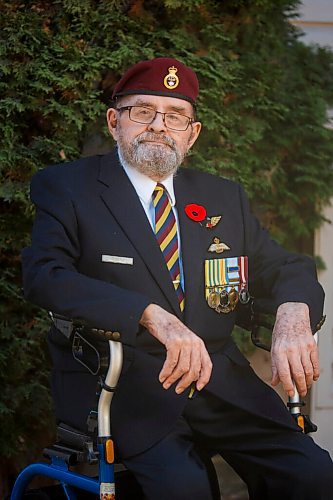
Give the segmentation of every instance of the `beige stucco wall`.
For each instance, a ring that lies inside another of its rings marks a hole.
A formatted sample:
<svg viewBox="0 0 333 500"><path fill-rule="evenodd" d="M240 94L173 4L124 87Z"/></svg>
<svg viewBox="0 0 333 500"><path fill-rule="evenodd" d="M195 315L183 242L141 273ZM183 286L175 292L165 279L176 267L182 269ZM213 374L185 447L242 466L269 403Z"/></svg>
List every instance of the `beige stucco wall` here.
<svg viewBox="0 0 333 500"><path fill-rule="evenodd" d="M318 340L321 370L321 376L319 380L314 386L311 392L311 418L318 426L318 432L312 435L316 442L329 451L333 457L333 198L332 205L325 208L323 214L327 221L315 233L315 254L321 257L325 261L326 269L319 272L319 278L324 288L326 296L325 311L327 317L326 322L318 335ZM298 10L300 15L297 23L304 33L302 40L305 43L320 45L333 48L333 0L303 0ZM333 128L332 110L330 110L327 126Z"/></svg>
<svg viewBox="0 0 333 500"><path fill-rule="evenodd" d="M319 272L319 279L326 293L325 305L326 322L318 334L318 342L320 358L321 374L319 381L315 384L312 391L311 406L311 413L313 421L318 425L318 431L314 436L316 441L333 455L333 199L332 205L325 208L324 215L330 222L325 222L316 233L315 240L315 254L321 256L325 263L327 269Z"/></svg>

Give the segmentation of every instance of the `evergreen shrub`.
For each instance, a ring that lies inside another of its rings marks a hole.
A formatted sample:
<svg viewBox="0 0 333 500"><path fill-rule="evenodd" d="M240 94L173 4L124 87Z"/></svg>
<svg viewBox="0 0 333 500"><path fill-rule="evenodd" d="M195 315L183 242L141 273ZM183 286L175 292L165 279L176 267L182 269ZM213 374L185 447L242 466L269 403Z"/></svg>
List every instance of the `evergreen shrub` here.
<svg viewBox="0 0 333 500"><path fill-rule="evenodd" d="M295 14L297 2L292 0L101 0L0 0L0 205L1 243L0 316L0 451L3 469L21 466L44 435L49 436L51 417L48 389L49 364L45 348L46 314L23 300L21 290L20 249L28 244L33 214L29 198L29 182L32 175L46 165L75 159L84 153L87 142L112 147L107 135L104 116L114 84L128 66L140 60L160 56L176 57L192 66L199 75L201 86L198 113L204 129L197 145L187 161L193 167L235 179L243 183L259 216L275 238L289 247L312 251L304 243L322 220L321 209L332 196L332 130L325 127L326 111L332 100L332 54L328 49L304 46L299 32L289 21Z"/></svg>

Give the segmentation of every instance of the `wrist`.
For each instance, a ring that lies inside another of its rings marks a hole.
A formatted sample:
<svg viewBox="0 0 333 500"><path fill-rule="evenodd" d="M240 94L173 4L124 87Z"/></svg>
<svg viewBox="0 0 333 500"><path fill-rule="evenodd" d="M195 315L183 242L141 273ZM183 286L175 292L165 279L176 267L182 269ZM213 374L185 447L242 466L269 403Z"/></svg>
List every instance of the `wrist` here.
<svg viewBox="0 0 333 500"><path fill-rule="evenodd" d="M296 302L285 302L287 303L283 303L278 307L276 315L277 319L279 316L286 315L293 315L303 316L309 318L309 307L306 303Z"/></svg>
<svg viewBox="0 0 333 500"><path fill-rule="evenodd" d="M139 321L139 324L146 328L151 324L156 315L156 313L160 307L155 304L151 303L145 308Z"/></svg>

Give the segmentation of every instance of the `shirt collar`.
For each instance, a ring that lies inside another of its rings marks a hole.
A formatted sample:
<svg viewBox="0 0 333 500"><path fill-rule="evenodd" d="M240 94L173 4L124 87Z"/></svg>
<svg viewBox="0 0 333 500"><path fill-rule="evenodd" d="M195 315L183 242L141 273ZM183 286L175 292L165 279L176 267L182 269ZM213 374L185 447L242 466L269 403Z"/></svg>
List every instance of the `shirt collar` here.
<svg viewBox="0 0 333 500"><path fill-rule="evenodd" d="M135 189L139 197L145 204L149 204L151 201L153 192L156 186L156 182L146 175L140 172L133 167L128 164L122 157L118 149L119 160L124 170ZM169 196L171 206L175 206L175 198L173 180L173 174L170 174L167 178L160 182L165 188Z"/></svg>

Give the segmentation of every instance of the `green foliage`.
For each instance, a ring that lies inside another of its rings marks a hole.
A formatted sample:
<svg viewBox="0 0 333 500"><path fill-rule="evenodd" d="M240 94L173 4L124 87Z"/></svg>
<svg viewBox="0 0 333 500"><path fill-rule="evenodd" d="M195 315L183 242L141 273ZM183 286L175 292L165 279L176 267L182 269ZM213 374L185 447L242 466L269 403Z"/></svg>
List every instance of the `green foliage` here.
<svg viewBox="0 0 333 500"><path fill-rule="evenodd" d="M49 424L51 416L50 409L50 399L48 385L49 363L44 350L45 321L35 313L37 317L30 323L17 323L17 318L29 317L33 312L28 305L24 304L15 284L9 284L13 274L9 272L4 274L0 281L1 291L1 318L9 318L0 320L1 336L0 369L1 396L0 405L0 420L1 424L0 443L1 455L7 457L19 455L23 450L25 454L29 445L30 453L39 446L38 436L40 432L45 432ZM35 441L30 440L34 436Z"/></svg>
<svg viewBox="0 0 333 500"><path fill-rule="evenodd" d="M47 164L60 162L80 156L87 141L94 136L105 142L106 130L103 117L115 83L125 69L139 60L156 56L173 56L191 65L198 73L202 89L197 111L205 129L188 162L195 167L242 181L259 215L276 238L294 248L321 222L321 209L332 194L332 131L325 128L326 110L332 98L332 54L325 49L310 48L303 45L296 29L287 21L298 6L295 0L225 0L221 2L217 0L55 0L0 0L0 187L1 267L5 270L0 280L1 310L1 331L0 374L2 385L0 404L0 454L8 457L34 445L37 434L47 427L50 418L47 391L48 362L45 352L46 317L22 300L19 249L28 244L33 212L28 196L30 179L33 173Z"/></svg>

